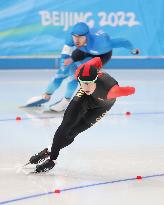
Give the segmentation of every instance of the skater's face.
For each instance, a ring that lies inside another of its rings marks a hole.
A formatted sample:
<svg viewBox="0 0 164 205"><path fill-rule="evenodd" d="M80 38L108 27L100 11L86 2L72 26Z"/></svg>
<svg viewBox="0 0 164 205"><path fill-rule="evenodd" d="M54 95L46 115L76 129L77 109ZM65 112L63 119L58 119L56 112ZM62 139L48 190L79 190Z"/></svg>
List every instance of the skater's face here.
<svg viewBox="0 0 164 205"><path fill-rule="evenodd" d="M96 83L94 82L86 83L80 82L80 85L83 91L88 95L90 95L95 91L96 87Z"/></svg>
<svg viewBox="0 0 164 205"><path fill-rule="evenodd" d="M74 44L78 47L84 46L86 44L87 40L86 36L74 36L73 34L72 38L73 37Z"/></svg>

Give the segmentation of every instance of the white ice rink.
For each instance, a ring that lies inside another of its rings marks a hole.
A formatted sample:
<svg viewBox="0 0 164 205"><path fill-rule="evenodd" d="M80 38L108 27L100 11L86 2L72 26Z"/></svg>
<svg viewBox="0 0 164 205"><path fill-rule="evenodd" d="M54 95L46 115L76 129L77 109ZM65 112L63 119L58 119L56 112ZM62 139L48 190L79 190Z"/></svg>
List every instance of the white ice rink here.
<svg viewBox="0 0 164 205"><path fill-rule="evenodd" d="M164 205L164 70L109 70L110 74L117 79L120 85L131 85L137 88L135 95L118 99L111 111L97 124L77 137L74 143L60 152L57 165L54 170L47 174L33 175L27 174L34 169L31 167L22 169L22 165L29 161L30 156L36 153L51 144L54 133L62 119L62 115L52 113L44 112L40 109L32 110L22 110L17 107L23 104L31 97L41 94L54 74L54 71L44 70L25 70L21 71L17 70L4 71L0 71L0 167L0 204L31 205L122 205ZM57 100L63 95L66 81L56 93L52 101ZM16 116L20 116L23 120L19 121L15 120ZM143 180L135 180L136 176L142 176ZM53 193L55 190L61 190L61 193ZM130 116L125 115L126 112L131 112Z"/></svg>

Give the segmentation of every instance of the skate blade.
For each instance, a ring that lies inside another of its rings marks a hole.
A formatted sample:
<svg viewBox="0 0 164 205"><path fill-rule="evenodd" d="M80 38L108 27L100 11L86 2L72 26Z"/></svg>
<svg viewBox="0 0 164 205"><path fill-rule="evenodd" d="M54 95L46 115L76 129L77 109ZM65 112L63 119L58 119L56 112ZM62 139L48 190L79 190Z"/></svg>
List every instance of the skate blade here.
<svg viewBox="0 0 164 205"><path fill-rule="evenodd" d="M24 165L21 167L26 167L28 165L32 163L29 162Z"/></svg>
<svg viewBox="0 0 164 205"><path fill-rule="evenodd" d="M45 172L36 172L36 170L32 171L29 171L27 175L41 176L49 176L54 177L55 175L55 173L51 171Z"/></svg>
<svg viewBox="0 0 164 205"><path fill-rule="evenodd" d="M35 171L31 171L31 172L28 173L30 174L39 174L39 173Z"/></svg>
<svg viewBox="0 0 164 205"><path fill-rule="evenodd" d="M27 174L29 175L35 175L40 176L44 176L49 174L49 172L42 172L32 171Z"/></svg>

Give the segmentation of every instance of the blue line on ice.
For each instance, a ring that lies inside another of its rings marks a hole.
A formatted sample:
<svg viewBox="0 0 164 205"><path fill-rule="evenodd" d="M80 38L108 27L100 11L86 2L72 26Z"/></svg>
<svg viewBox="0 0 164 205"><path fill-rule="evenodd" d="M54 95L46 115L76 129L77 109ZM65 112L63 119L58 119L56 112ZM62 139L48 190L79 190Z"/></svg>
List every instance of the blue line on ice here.
<svg viewBox="0 0 164 205"><path fill-rule="evenodd" d="M90 184L79 186L71 187L62 189L59 191L64 192L74 190L82 189L90 187L99 186L110 184L119 183L127 181L132 181L136 180L136 176L134 179L134 177L132 178L120 179L111 181L95 183L94 184ZM44 196L54 194L54 191L49 191L51 192L47 192L35 194L32 195L19 197L17 198L4 201L2 201L1 200L0 205L7 204L19 201L22 201L27 199L31 199ZM160 174L157 174L145 176L142 176L142 179L146 179L158 177L163 177L164 175L164 173Z"/></svg>
<svg viewBox="0 0 164 205"><path fill-rule="evenodd" d="M134 115L163 115L164 113L164 111L160 111L162 112L136 112L132 113L132 117ZM38 119L40 120L45 119L49 119L56 118L56 116L44 116L40 117L35 117L31 118L23 117L22 116L21 121L24 120L29 120ZM16 118L2 118L1 120L0 118L0 122L12 121L16 121ZM123 116L126 114L124 113L112 113L114 114L110 114L110 116Z"/></svg>

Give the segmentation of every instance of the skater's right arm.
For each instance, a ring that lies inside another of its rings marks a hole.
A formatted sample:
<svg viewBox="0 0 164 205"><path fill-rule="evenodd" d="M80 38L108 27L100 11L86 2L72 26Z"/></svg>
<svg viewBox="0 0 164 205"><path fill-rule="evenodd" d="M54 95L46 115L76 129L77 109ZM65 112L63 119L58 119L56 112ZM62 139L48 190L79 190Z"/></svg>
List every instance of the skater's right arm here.
<svg viewBox="0 0 164 205"><path fill-rule="evenodd" d="M61 67L66 66L72 63L73 61L71 57L72 51L73 51L73 47L71 47L65 44L62 50L61 57Z"/></svg>
<svg viewBox="0 0 164 205"><path fill-rule="evenodd" d="M71 57L73 51L74 43L72 37L70 33L68 33L68 34L65 41L65 45L63 47L61 54L61 63L65 66L66 66L72 63L73 61Z"/></svg>
<svg viewBox="0 0 164 205"><path fill-rule="evenodd" d="M137 55L141 52L140 51L137 47L136 49L133 44L129 40L122 38L114 38L116 39L111 39L111 42L112 48L121 48L121 47L125 48L129 50L131 54L136 55Z"/></svg>

